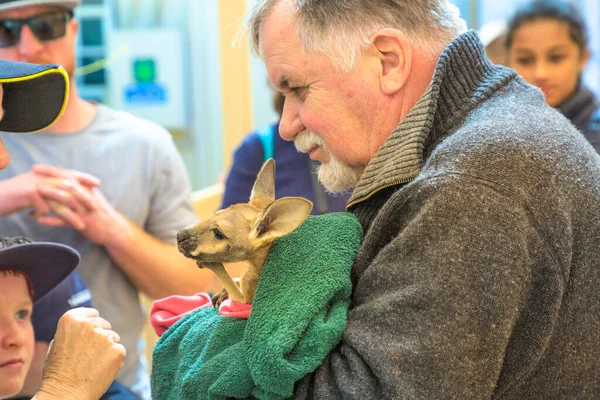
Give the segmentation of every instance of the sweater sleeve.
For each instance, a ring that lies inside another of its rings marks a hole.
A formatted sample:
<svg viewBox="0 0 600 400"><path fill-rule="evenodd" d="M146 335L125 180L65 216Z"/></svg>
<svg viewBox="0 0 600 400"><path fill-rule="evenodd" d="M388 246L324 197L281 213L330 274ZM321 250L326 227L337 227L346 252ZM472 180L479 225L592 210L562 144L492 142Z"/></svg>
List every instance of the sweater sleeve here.
<svg viewBox="0 0 600 400"><path fill-rule="evenodd" d="M226 208L234 204L241 203L248 203L252 188L258 174L263 163L263 151L260 139L256 133L250 133L244 139L240 146L235 150L232 165L226 180L221 209Z"/></svg>
<svg viewBox="0 0 600 400"><path fill-rule="evenodd" d="M499 378L508 345L531 287L531 258L534 251L548 251L524 206L511 195L500 191L486 183L465 178L462 183L431 179L427 182L413 183L385 204L366 236L353 268L353 304L348 315L348 326L341 343L315 372L296 383L295 398L334 399L410 399L491 398Z"/></svg>

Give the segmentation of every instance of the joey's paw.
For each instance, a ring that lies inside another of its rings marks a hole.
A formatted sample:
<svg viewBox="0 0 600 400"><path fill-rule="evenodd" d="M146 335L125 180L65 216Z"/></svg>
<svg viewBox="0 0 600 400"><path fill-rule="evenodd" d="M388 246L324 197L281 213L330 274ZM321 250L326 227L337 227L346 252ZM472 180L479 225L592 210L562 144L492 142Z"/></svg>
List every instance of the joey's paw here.
<svg viewBox="0 0 600 400"><path fill-rule="evenodd" d="M218 308L222 302L224 302L229 296L229 295L226 289L222 289L221 291L212 297L212 302L213 306Z"/></svg>

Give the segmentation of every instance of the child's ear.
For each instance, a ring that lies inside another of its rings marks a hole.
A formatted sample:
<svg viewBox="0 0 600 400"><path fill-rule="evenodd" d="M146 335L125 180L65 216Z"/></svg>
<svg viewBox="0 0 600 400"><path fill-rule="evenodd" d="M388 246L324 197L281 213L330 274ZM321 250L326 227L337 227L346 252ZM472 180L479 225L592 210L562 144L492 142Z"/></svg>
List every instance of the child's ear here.
<svg viewBox="0 0 600 400"><path fill-rule="evenodd" d="M257 208L262 209L266 208L271 203L275 200L275 161L270 157L263 165L254 184L250 197L249 204Z"/></svg>
<svg viewBox="0 0 600 400"><path fill-rule="evenodd" d="M297 197L284 197L273 202L264 210L258 218L250 234L250 240L255 248L272 242L276 239L292 232L306 220L312 209L312 202L306 199Z"/></svg>

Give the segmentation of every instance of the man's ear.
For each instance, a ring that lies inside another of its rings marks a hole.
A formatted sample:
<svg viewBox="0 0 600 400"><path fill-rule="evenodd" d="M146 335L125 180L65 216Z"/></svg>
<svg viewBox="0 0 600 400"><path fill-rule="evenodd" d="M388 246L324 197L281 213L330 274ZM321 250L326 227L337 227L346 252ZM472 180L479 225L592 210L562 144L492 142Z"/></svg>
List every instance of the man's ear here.
<svg viewBox="0 0 600 400"><path fill-rule="evenodd" d="M401 31L390 28L386 28L377 32L371 37L371 41L381 64L380 77L381 90L387 95L391 95L403 88L409 76L412 65L412 49L407 37Z"/></svg>
<svg viewBox="0 0 600 400"><path fill-rule="evenodd" d="M69 27L70 26L73 33L73 36L75 36L78 34L79 30L79 22L78 20L73 18L68 23Z"/></svg>

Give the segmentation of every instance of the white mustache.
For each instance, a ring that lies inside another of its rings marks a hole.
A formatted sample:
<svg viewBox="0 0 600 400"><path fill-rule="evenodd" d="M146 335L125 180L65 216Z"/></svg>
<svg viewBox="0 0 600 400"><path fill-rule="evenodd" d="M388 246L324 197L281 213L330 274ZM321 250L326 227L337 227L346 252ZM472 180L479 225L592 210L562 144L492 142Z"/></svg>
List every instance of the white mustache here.
<svg viewBox="0 0 600 400"><path fill-rule="evenodd" d="M318 136L312 132L308 131L303 131L296 136L294 140L294 144L298 152L306 153L310 152L313 148L318 147L325 147L324 141Z"/></svg>

